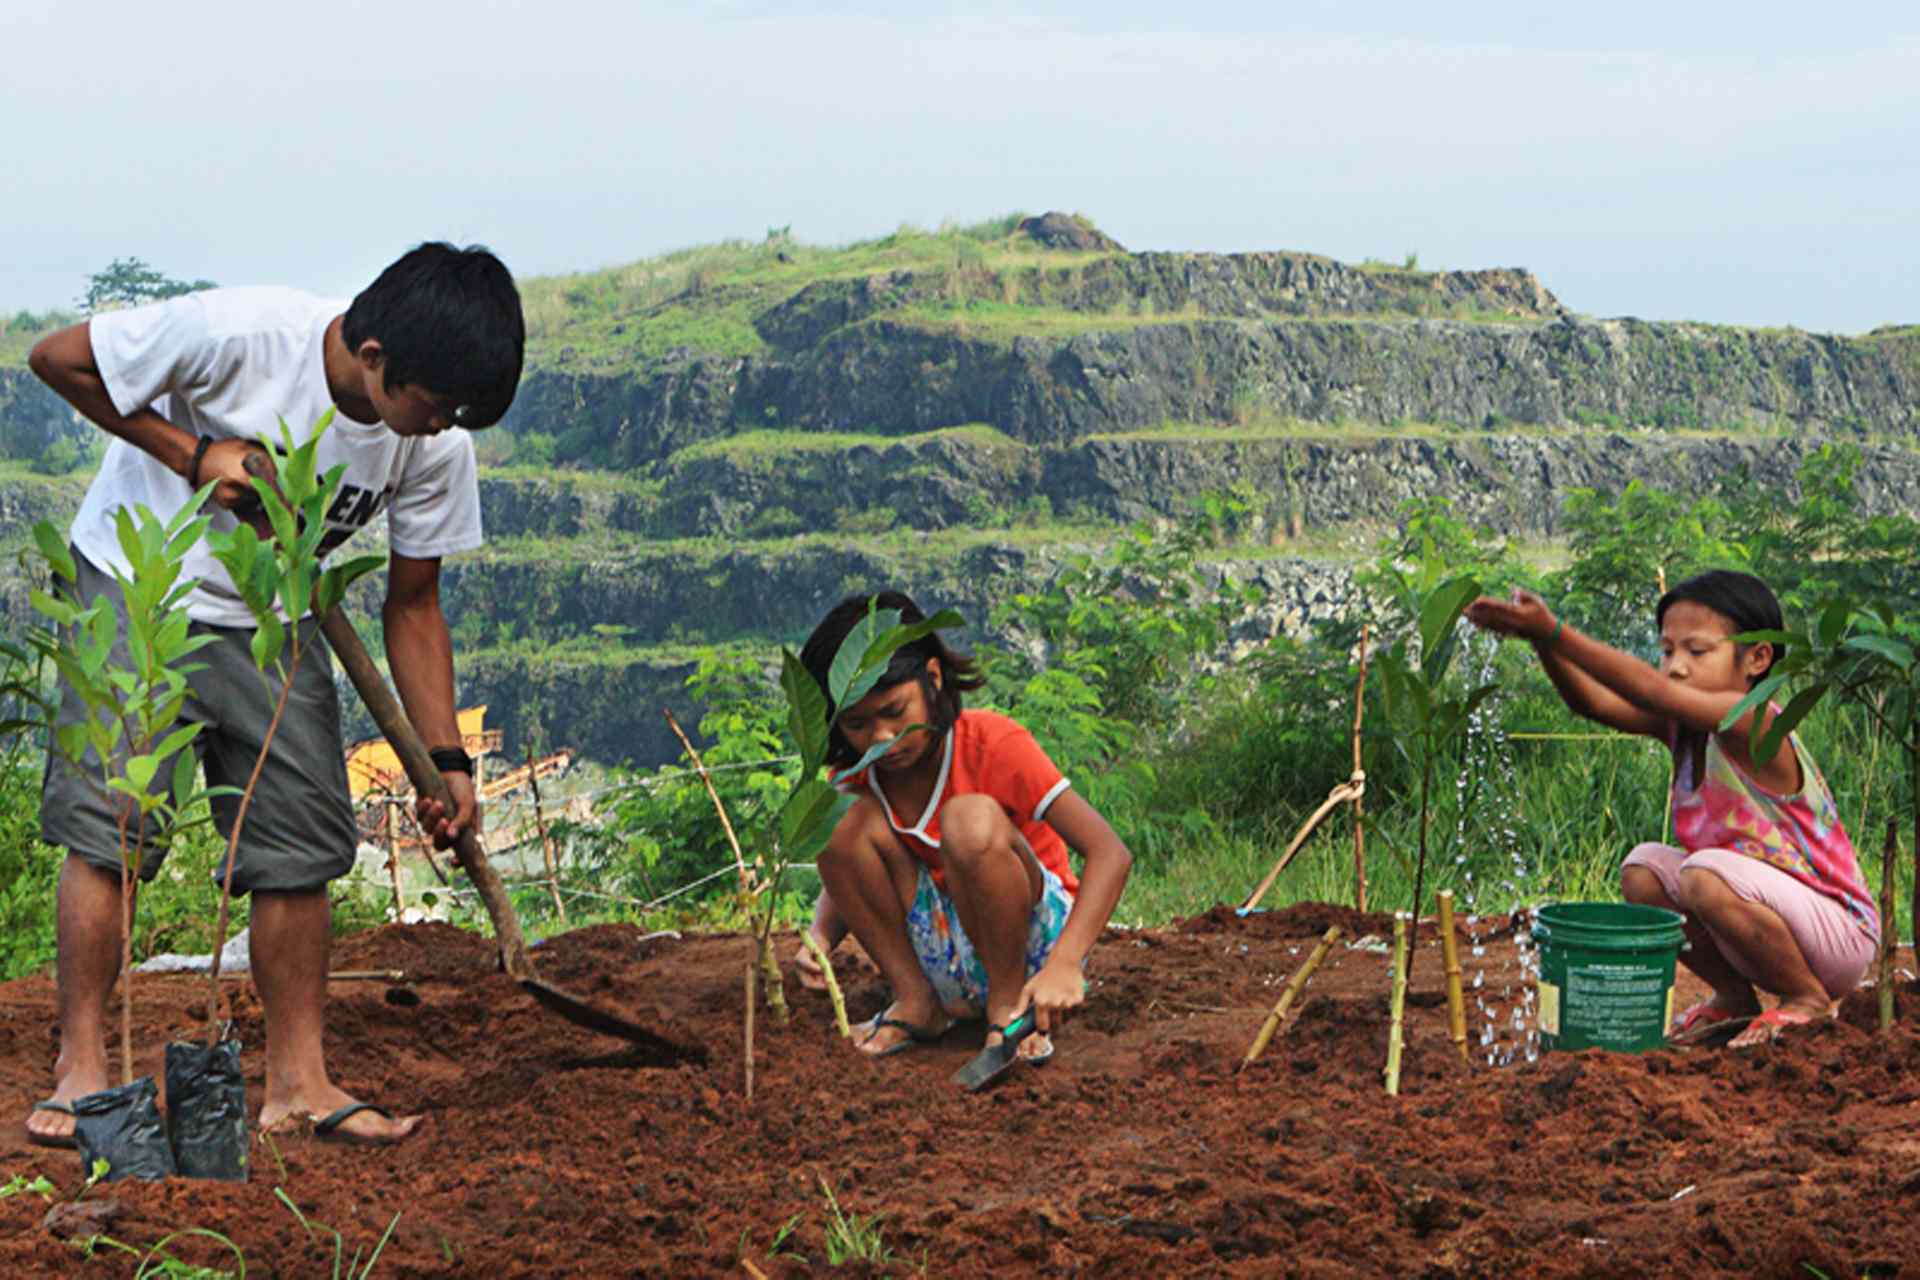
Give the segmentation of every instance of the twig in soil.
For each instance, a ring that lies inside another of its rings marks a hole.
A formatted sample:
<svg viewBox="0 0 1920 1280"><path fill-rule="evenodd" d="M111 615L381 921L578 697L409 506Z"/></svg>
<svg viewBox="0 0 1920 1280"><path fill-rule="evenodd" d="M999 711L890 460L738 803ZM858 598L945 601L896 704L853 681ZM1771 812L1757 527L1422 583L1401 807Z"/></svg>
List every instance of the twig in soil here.
<svg viewBox="0 0 1920 1280"><path fill-rule="evenodd" d="M1394 924L1394 940L1390 963L1391 968L1390 1026L1385 1074L1386 1093L1390 1096L1398 1096L1399 1090L1402 1052L1404 1043L1403 1029L1407 974L1408 932L1406 916L1396 912Z"/></svg>
<svg viewBox="0 0 1920 1280"><path fill-rule="evenodd" d="M754 1016L756 976L756 962L750 958L745 967L744 1064L744 1097L749 1104L752 1100L754 1085Z"/></svg>
<svg viewBox="0 0 1920 1280"><path fill-rule="evenodd" d="M567 914L558 879L558 862L553 841L544 818L543 804L538 782L539 772L533 745L528 743L528 778L533 802L537 834L541 844L549 889L560 923L564 926L568 923Z"/></svg>
<svg viewBox="0 0 1920 1280"><path fill-rule="evenodd" d="M1362 724L1364 712L1364 692L1368 668L1370 627L1364 625L1360 641L1359 669L1355 697L1355 711L1352 732L1352 777L1364 781L1362 750ZM1354 796L1352 801L1355 869L1356 878L1355 909L1364 913L1367 909L1367 891L1364 850L1364 791Z"/></svg>
<svg viewBox="0 0 1920 1280"><path fill-rule="evenodd" d="M1896 866L1898 853L1897 818L1890 816L1887 821L1883 858L1883 873L1880 899L1881 937L1878 976L1878 1027L1882 1033L1892 1030L1895 1018L1894 959L1898 936L1898 929L1895 911Z"/></svg>
<svg viewBox="0 0 1920 1280"><path fill-rule="evenodd" d="M1237 1070L1242 1070L1259 1058L1269 1045L1290 1007L1299 997L1314 972L1324 960L1341 934L1341 926L1330 926L1304 962L1297 968L1280 997L1265 1019Z"/></svg>
<svg viewBox="0 0 1920 1280"><path fill-rule="evenodd" d="M800 942L811 952L819 966L835 1017L836 1029L843 1038L851 1038L851 1032L842 991L838 983L830 958L815 937L810 926L799 930Z"/></svg>
<svg viewBox="0 0 1920 1280"><path fill-rule="evenodd" d="M744 901L750 901L761 869L758 855L752 870L748 868L732 824L701 756L681 727L670 709L662 707L663 715L694 765L714 806L735 859L740 891Z"/></svg>
<svg viewBox="0 0 1920 1280"><path fill-rule="evenodd" d="M1437 893L1439 925L1441 934L1449 1019L1450 1036L1464 1061L1469 1060L1461 969L1454 927L1453 894L1452 890L1443 890Z"/></svg>
<svg viewBox="0 0 1920 1280"><path fill-rule="evenodd" d="M768 1275L750 1260L742 1257L741 1262L742 1267L753 1280L769 1280Z"/></svg>
<svg viewBox="0 0 1920 1280"><path fill-rule="evenodd" d="M1365 774L1357 769L1347 782L1336 785L1321 804L1303 824L1275 864L1241 907L1242 912L1252 910L1268 891L1324 817L1340 804L1356 799L1365 792Z"/></svg>

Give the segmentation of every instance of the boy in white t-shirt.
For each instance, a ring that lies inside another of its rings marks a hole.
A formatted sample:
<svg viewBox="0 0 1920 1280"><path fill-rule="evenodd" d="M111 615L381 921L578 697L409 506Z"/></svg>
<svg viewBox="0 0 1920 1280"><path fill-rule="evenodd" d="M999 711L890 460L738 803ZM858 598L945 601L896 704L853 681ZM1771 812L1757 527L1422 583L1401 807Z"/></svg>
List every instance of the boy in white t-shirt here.
<svg viewBox="0 0 1920 1280"><path fill-rule="evenodd" d="M302 434L331 406L339 413L322 440L319 467L349 466L328 515L324 554L385 510L391 556L383 620L389 667L408 714L448 778L453 811L422 799L420 820L442 848L480 818L455 713L451 641L439 601L440 558L481 544L475 453L467 431L496 423L513 400L521 369L525 331L518 293L507 269L489 252L434 243L409 251L348 305L286 289L219 289L93 318L42 339L29 358L33 371L114 440L71 528L83 601L118 591L111 570L128 571L114 533L114 511L142 504L166 520L212 479L215 528L230 528L254 498L243 462L259 440L278 441L280 420ZM240 838L234 889L252 895L252 968L265 1011L267 1068L261 1129L311 1116L316 1134L374 1143L400 1141L421 1122L354 1098L330 1081L321 1047L331 926L326 884L351 868L357 844L329 653L311 618L311 656L303 661ZM118 833L105 797L58 754L51 752L42 803L42 838L68 851L59 887L58 954L60 1045L53 1095L32 1108L27 1136L40 1145L72 1145L72 1101L108 1086L104 1016L120 963ZM253 623L222 568L202 548L187 568L200 583L187 602L195 630L219 638L197 654L185 716L207 724L195 745L211 784L244 785L278 690L260 679L247 649ZM230 830L235 800L214 806L221 832ZM85 714L69 694L60 717ZM160 857L148 854L141 873L157 875Z"/></svg>

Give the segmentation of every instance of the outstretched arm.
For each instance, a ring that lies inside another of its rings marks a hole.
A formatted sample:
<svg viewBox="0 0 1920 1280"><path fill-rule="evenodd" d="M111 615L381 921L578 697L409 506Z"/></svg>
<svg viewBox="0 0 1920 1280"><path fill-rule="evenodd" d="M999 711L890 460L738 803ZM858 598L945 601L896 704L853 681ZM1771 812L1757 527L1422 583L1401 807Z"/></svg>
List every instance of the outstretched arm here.
<svg viewBox="0 0 1920 1280"><path fill-rule="evenodd" d="M1660 736L1665 721L1699 732L1719 732L1720 720L1744 698L1744 691L1708 691L1668 677L1646 662L1560 623L1537 595L1517 590L1509 602L1483 597L1468 607L1468 615L1476 624L1505 634L1522 635L1535 643L1552 678L1557 667L1577 680L1582 696L1597 696L1604 716L1584 710L1569 697L1569 704L1577 711L1626 731ZM1727 736L1744 741L1756 716L1750 712L1724 732Z"/></svg>
<svg viewBox="0 0 1920 1280"><path fill-rule="evenodd" d="M1530 639L1546 674L1570 710L1577 715L1625 733L1664 739L1669 719L1640 707L1584 671L1561 652L1554 633L1558 627L1560 640L1564 640L1568 630L1555 618L1538 595L1518 589L1508 601L1482 596L1467 607L1466 617L1477 626L1496 633ZM1617 654L1622 660L1636 661L1625 654Z"/></svg>
<svg viewBox="0 0 1920 1280"><path fill-rule="evenodd" d="M1046 820L1084 859L1080 885L1067 921L1044 967L1028 982L1022 998L1034 1007L1038 1029L1049 1032L1053 1017L1084 1002L1083 963L1111 917L1130 873L1132 856L1123 841L1092 805L1070 788L1062 792L1047 810Z"/></svg>

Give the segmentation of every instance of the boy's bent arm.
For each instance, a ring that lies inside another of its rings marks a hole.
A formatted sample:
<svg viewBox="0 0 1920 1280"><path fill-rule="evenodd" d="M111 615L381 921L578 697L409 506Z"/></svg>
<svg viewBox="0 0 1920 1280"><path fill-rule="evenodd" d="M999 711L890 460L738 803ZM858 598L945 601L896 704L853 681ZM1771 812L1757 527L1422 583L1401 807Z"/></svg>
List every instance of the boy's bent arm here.
<svg viewBox="0 0 1920 1280"><path fill-rule="evenodd" d="M413 726L428 747L459 746L463 740L457 723L451 640L439 599L440 560L407 558L396 553L390 556L388 591L382 613L386 654L395 687ZM465 825L478 825L472 776L453 772L445 775L456 809L435 834L449 843Z"/></svg>
<svg viewBox="0 0 1920 1280"><path fill-rule="evenodd" d="M190 464L197 440L193 434L173 424L148 407L123 416L115 406L94 356L89 321L61 329L40 340L30 352L28 364L33 373L89 420L116 437L125 440L184 477Z"/></svg>

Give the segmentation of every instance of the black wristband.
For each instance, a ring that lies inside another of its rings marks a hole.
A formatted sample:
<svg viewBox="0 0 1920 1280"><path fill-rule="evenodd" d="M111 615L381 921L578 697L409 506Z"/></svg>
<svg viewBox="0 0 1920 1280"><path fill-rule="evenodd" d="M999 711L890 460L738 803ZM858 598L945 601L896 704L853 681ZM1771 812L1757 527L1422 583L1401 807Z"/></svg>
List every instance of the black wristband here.
<svg viewBox="0 0 1920 1280"><path fill-rule="evenodd" d="M190 488L197 490L199 486L199 472L205 455L213 442L212 437L203 435L198 438L192 457L187 475Z"/></svg>
<svg viewBox="0 0 1920 1280"><path fill-rule="evenodd" d="M460 772L472 775L474 766L473 759L462 747L451 746L434 748L429 751L430 760L441 773Z"/></svg>

